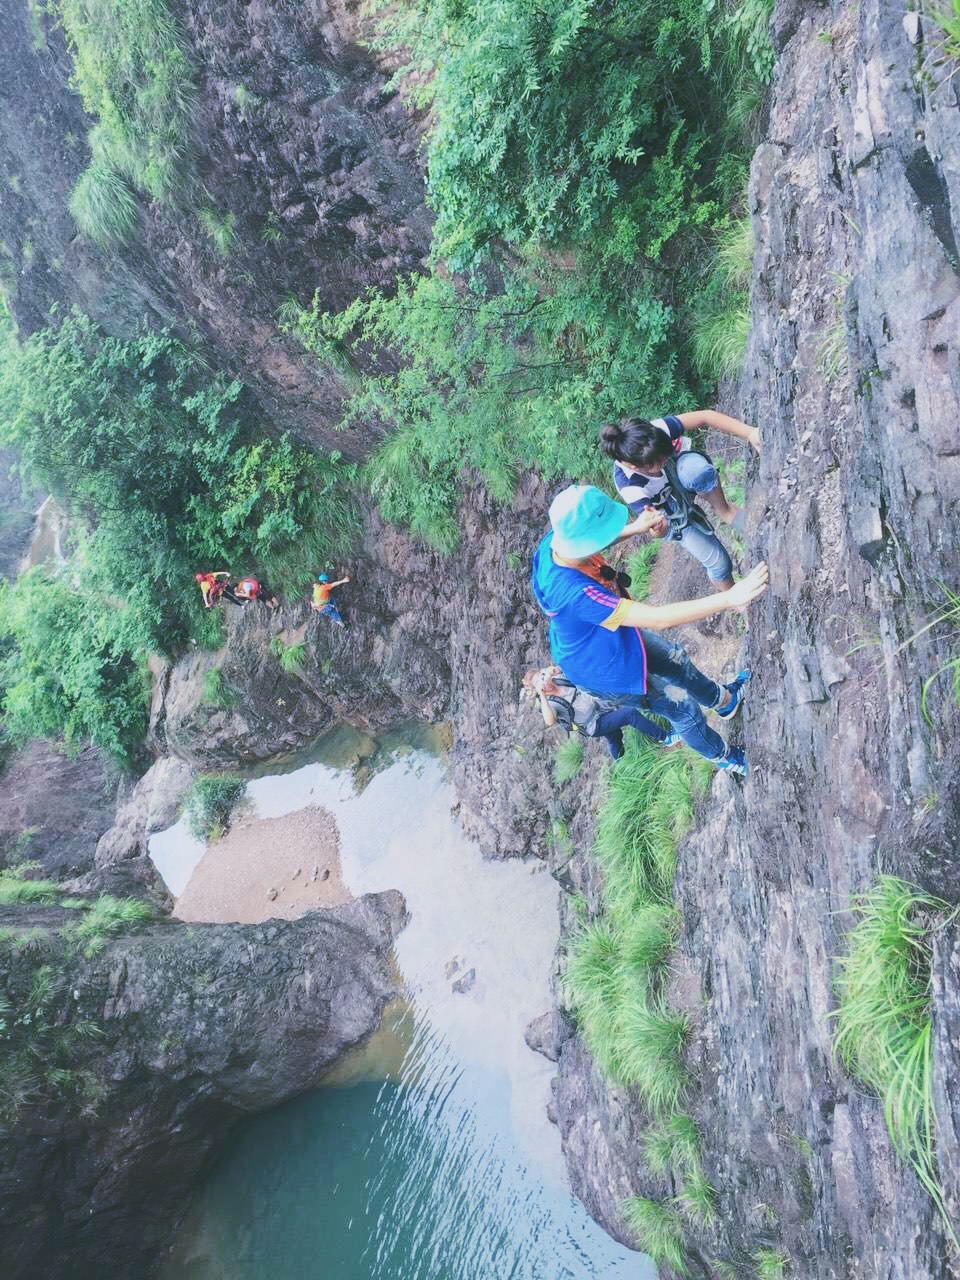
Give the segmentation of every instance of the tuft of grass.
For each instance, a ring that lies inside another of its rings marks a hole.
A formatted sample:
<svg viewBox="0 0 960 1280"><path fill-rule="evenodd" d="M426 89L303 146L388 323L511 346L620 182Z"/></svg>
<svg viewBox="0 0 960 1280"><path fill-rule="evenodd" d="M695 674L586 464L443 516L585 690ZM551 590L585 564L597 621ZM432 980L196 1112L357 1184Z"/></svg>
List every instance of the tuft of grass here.
<svg viewBox="0 0 960 1280"><path fill-rule="evenodd" d="M657 1265L663 1263L669 1266L680 1276L686 1276L688 1272L686 1261L683 1221L676 1209L643 1197L632 1197L623 1202L621 1210L624 1219L640 1250L648 1254Z"/></svg>
<svg viewBox="0 0 960 1280"><path fill-rule="evenodd" d="M203 677L201 700L203 705L224 708L231 706L234 701L234 694L227 684L221 667L214 667L207 671Z"/></svg>
<svg viewBox="0 0 960 1280"><path fill-rule="evenodd" d="M278 658L282 671L288 675L298 676L302 674L305 664L306 646L304 642L288 644L279 636L274 638L272 645L274 652Z"/></svg>
<svg viewBox="0 0 960 1280"><path fill-rule="evenodd" d="M571 781L579 774L584 758L584 749L582 740L578 734L572 733L556 747L553 766L553 775L555 783L559 786Z"/></svg>
<svg viewBox="0 0 960 1280"><path fill-rule="evenodd" d="M246 784L243 778L232 774L209 774L198 776L194 781L185 806L189 826L192 833L197 839L212 840L224 834L229 825L231 812L245 790Z"/></svg>
<svg viewBox="0 0 960 1280"><path fill-rule="evenodd" d="M944 664L924 681L921 697L921 709L928 723L931 719L928 704L930 690L938 679L946 673L950 682L954 699L960 707L960 652ZM960 593L954 592L940 584L948 603L936 619L936 623L946 622L955 628L960 627Z"/></svg>
<svg viewBox="0 0 960 1280"><path fill-rule="evenodd" d="M942 34L942 38L933 45L939 62L952 61L960 64L960 0L944 0L944 3L933 3L923 11L939 29Z"/></svg>
<svg viewBox="0 0 960 1280"><path fill-rule="evenodd" d="M260 234L261 242L265 244L277 243L283 239L283 230L275 214L271 211L268 215Z"/></svg>
<svg viewBox="0 0 960 1280"><path fill-rule="evenodd" d="M735 376L741 366L751 328L749 287L754 249L754 238L749 215L745 214L725 227L719 234L715 245L713 263L705 288L690 316L691 348L694 363L702 375L711 379Z"/></svg>
<svg viewBox="0 0 960 1280"><path fill-rule="evenodd" d="M95 158L83 173L73 188L68 201L68 208L79 230L102 249L127 242L137 219L137 204L123 176L103 158Z"/></svg>
<svg viewBox="0 0 960 1280"><path fill-rule="evenodd" d="M882 875L868 892L853 901L852 908L859 921L849 934L847 954L838 959L835 985L838 1001L834 1049L846 1068L873 1089L882 1100L887 1129L898 1156L910 1165L934 1201L955 1243L956 1237L946 1212L942 1188L937 1176L932 1081L931 952L929 942L929 916L949 909L949 903L924 893L893 876Z"/></svg>
<svg viewBox="0 0 960 1280"><path fill-rule="evenodd" d="M232 212L220 212L212 207L205 207L199 211L198 218L204 231L220 257L226 258L235 250L238 240L235 228L236 218Z"/></svg>
<svg viewBox="0 0 960 1280"><path fill-rule="evenodd" d="M196 94L186 45L177 23L164 0L57 0L74 68L72 83L81 97L85 110L100 122L90 135L93 168L108 168L157 200L171 202L183 187L185 162L192 145L192 121Z"/></svg>
<svg viewBox="0 0 960 1280"><path fill-rule="evenodd" d="M675 1198L674 1203L683 1213L707 1226L714 1224L717 1217L716 1206L717 1192L698 1166L686 1176L681 1192Z"/></svg>
<svg viewBox="0 0 960 1280"><path fill-rule="evenodd" d="M643 1136L644 1160L651 1172L657 1175L664 1175L671 1167L679 1173L689 1173L699 1168L701 1141L699 1131L690 1117L683 1112L676 1112L665 1120L648 1128Z"/></svg>
<svg viewBox="0 0 960 1280"><path fill-rule="evenodd" d="M108 938L135 925L156 919L157 912L151 904L141 899L131 898L120 898L104 894L92 902L83 904L87 909L82 921L70 925L63 931L65 937L74 942L85 957L90 958L104 947Z"/></svg>
<svg viewBox="0 0 960 1280"><path fill-rule="evenodd" d="M620 1079L624 1084L636 1086L652 1114L661 1115L675 1108L688 1077L682 1058L682 1051L689 1032L689 1024L685 1015L671 1011L657 998L644 999L635 995L621 1007L617 1052Z"/></svg>
<svg viewBox="0 0 960 1280"><path fill-rule="evenodd" d="M629 555L626 562L626 570L631 580L630 593L635 601L644 601L649 593L650 580L656 559L662 544L660 540L653 540L643 544Z"/></svg>
<svg viewBox="0 0 960 1280"><path fill-rule="evenodd" d="M38 864L26 862L0 870L0 906L7 906L25 904L49 904L57 901L60 890L56 882L45 879L27 879L25 873L36 869Z"/></svg>
<svg viewBox="0 0 960 1280"><path fill-rule="evenodd" d="M751 1255L757 1280L782 1280L786 1273L787 1259L783 1254L768 1248L760 1248Z"/></svg>
<svg viewBox="0 0 960 1280"><path fill-rule="evenodd" d="M235 86L233 93L233 99L237 107L244 112L255 109L262 104L262 99L255 93L250 90L241 82Z"/></svg>

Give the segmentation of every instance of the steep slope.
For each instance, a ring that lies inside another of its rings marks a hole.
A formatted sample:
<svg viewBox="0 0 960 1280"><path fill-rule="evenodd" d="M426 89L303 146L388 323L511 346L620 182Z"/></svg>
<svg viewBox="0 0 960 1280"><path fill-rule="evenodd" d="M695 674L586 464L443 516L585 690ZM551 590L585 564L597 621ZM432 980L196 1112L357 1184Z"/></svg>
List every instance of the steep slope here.
<svg viewBox="0 0 960 1280"><path fill-rule="evenodd" d="M751 554L769 560L772 588L753 615L746 650L755 677L743 719L753 770L743 787L717 780L698 829L683 850L675 895L684 917L675 993L694 1020L692 1053L707 1173L719 1193L717 1234L706 1233L689 1254L697 1274L714 1275L708 1260L719 1257L750 1273L750 1253L766 1246L791 1258L795 1275L931 1279L957 1274L957 1263L929 1197L892 1152L879 1103L834 1063L831 1052L832 958L843 950L851 894L866 889L879 869L894 872L956 902L960 892L956 846L958 713L943 679L931 689L929 721L920 712L921 687L958 645L948 626L919 634L943 602L941 583L957 586L960 281L952 216L960 198L957 82L935 58L933 25L898 12L870 2L838 11L780 4L773 25L782 46L766 136L753 162L750 197L757 242L753 296L754 327L737 411L762 427L764 450L750 498ZM624 1093L602 1087L572 1039L561 1054L558 1111L576 1189L610 1230L624 1233L617 1202L636 1184L642 1116ZM939 939L934 1011L939 1108L939 1170L955 1207L960 1153L946 1081L957 1076L957 989L952 934Z"/></svg>

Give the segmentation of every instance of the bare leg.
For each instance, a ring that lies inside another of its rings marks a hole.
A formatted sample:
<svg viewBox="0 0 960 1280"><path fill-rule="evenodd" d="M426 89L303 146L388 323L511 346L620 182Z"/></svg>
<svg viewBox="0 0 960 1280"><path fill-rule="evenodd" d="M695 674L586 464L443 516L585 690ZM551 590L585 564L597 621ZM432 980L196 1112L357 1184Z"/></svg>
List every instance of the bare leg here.
<svg viewBox="0 0 960 1280"><path fill-rule="evenodd" d="M718 479L716 486L711 490L696 495L705 499L719 519L731 525L741 509L735 505L729 502Z"/></svg>

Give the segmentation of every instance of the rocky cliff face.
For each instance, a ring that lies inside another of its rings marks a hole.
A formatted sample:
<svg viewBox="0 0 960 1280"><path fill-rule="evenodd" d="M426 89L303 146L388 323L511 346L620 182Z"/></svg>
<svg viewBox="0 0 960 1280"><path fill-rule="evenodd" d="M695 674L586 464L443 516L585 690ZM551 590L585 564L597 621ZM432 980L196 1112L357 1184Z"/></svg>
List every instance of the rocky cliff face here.
<svg viewBox="0 0 960 1280"><path fill-rule="evenodd" d="M719 1192L719 1227L690 1253L695 1274L712 1275L707 1259L721 1257L749 1270L748 1253L761 1246L785 1252L798 1275L901 1280L955 1275L958 1264L927 1194L892 1152L879 1105L834 1063L831 1054L831 958L842 951L850 894L865 889L881 869L957 900L957 710L947 689L933 685L928 721L919 710L922 685L957 647L956 635L941 625L919 635L957 578L960 282L955 229L960 190L957 80L937 60L931 23L871 1L841 11L780 3L773 22L781 48L766 137L753 162L750 196L755 230L754 329L737 409L763 432L764 450L750 498L751 554L771 563L771 591L753 613L746 651L754 676L743 720L753 771L743 786L717 780L698 832L684 848L675 894L685 920L678 959L695 1028L692 1053L707 1172ZM616 1204L636 1183L638 1108L592 1075L576 1040L561 1055L558 1107L576 1190L613 1233L622 1231ZM940 1173L954 1208L960 1153L949 1085L958 1073L956 958L952 932L939 939L934 996Z"/></svg>
<svg viewBox="0 0 960 1280"><path fill-rule="evenodd" d="M102 1275L139 1280L153 1271L189 1201L191 1189L230 1128L243 1116L277 1105L317 1083L336 1058L371 1032L394 989L387 953L406 913L399 893L376 894L296 921L272 921L256 926L155 924L114 942L93 959L57 959L55 935L47 939L45 961L70 968L51 996L49 1017L64 1034L81 1019L94 1024L96 1034L72 1048L72 1069L92 1072L84 1108L28 1103L14 1130L5 1134L0 1159L0 1198L5 1226L0 1251L4 1274L14 1279ZM3 977L7 995L15 995L28 985L36 939L12 958ZM0 909L1 924L22 929L25 918ZM44 911L33 911L29 924L44 930ZM58 926L64 913L53 907L47 923Z"/></svg>
<svg viewBox="0 0 960 1280"><path fill-rule="evenodd" d="M276 309L291 295L306 304L318 288L328 310L344 307L370 285L391 285L398 274L418 267L429 245L429 225L416 158L417 126L386 86L388 72L359 42L359 4L351 0L234 4L195 0L171 5L191 52L197 95L193 161L176 206L141 201L139 224L129 246L104 254L79 235L67 209L68 195L89 157L85 139L92 124L69 86L71 63L52 12L14 0L2 0L0 70L0 154L0 274L15 317L25 333L43 326L51 304L77 303L111 334L129 334L142 322L171 325L203 343L217 367L231 370L253 388L273 421L359 457L368 443L332 432L341 395L340 383L277 331ZM238 246L229 258L218 257L196 218L203 206L234 217Z"/></svg>

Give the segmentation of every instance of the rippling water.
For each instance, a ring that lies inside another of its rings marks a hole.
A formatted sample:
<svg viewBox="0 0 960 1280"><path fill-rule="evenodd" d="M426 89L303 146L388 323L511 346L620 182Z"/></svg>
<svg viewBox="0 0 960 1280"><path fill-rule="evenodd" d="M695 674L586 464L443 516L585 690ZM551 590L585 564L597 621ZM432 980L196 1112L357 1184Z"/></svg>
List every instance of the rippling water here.
<svg viewBox="0 0 960 1280"><path fill-rule="evenodd" d="M355 794L345 773L316 763L278 779L262 778L250 787L259 813L267 816L319 801L330 806L340 826L345 880L356 893L395 886L405 893L412 918L395 948L407 995L371 1049L337 1078L360 1082L325 1088L245 1124L237 1133L179 1235L163 1280L628 1280L653 1280L651 1263L608 1238L564 1188L557 1131L544 1117L553 1067L522 1044L524 1022L548 1008L548 973L556 932L556 887L538 864L484 862L450 817L451 794L439 762L417 752L372 778L361 794ZM454 954L477 975L469 991L454 994L445 966Z"/></svg>

